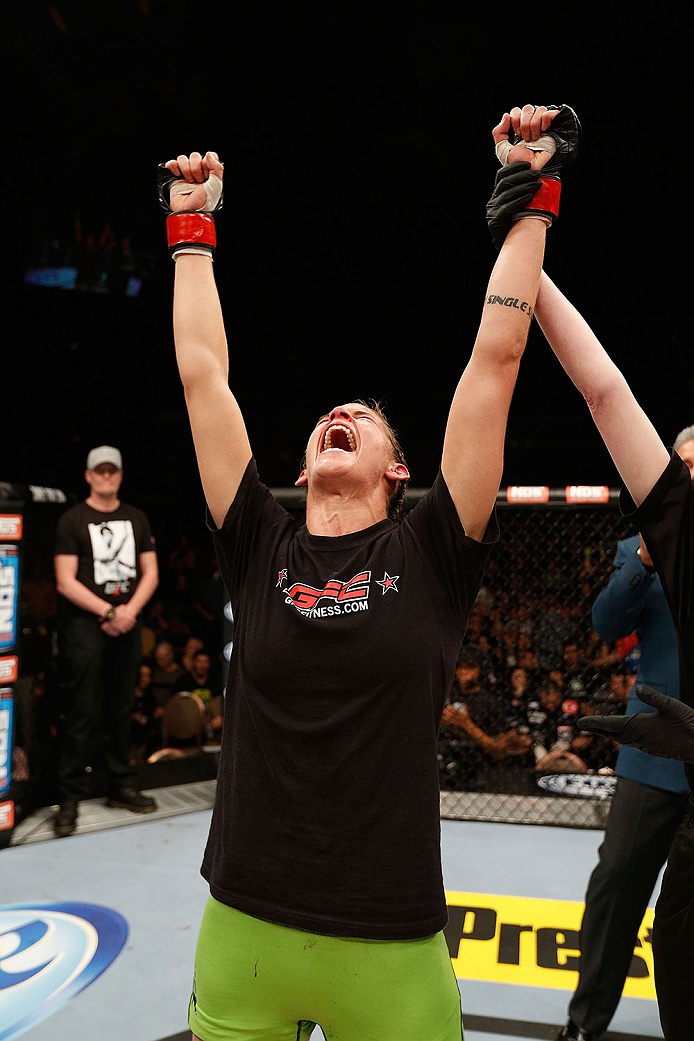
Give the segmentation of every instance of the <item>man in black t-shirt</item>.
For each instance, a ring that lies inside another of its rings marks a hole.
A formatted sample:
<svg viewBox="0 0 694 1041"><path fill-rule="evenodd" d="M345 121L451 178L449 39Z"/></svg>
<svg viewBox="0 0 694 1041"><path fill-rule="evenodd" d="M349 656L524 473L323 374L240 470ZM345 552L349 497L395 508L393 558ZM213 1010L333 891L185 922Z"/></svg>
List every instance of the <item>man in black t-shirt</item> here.
<svg viewBox="0 0 694 1041"><path fill-rule="evenodd" d="M650 493L636 510L626 491L622 493L622 508L639 530L658 573L674 620L678 636L680 664L680 702L648 687L637 687L638 698L657 710L653 713L640 713L615 719L597 716L583 722L580 728L663 757L679 759L687 764L686 774L691 788L694 778L694 652L694 577L691 570L694 557L694 491L690 470L674 451L670 463ZM662 1022L667 1037L684 1041L694 1033L694 1003L691 996L694 971L694 807L690 793L685 816L671 848L657 906L653 941L657 988ZM691 462L694 467L694 434L693 430Z"/></svg>
<svg viewBox="0 0 694 1041"><path fill-rule="evenodd" d="M694 470L694 428L687 428L690 443L682 440L685 430L676 442L679 453L667 450L654 427L637 402L621 372L615 366L584 319L543 272L537 297L536 316L555 354L590 407L593 418L625 484L621 506L639 530L661 580L678 636L681 709L694 707L694 496L691 475ZM656 909L653 942L656 986L661 1021L666 1041L691 1041L694 1030L694 813L690 794L682 823L673 841ZM580 728L608 735L621 727L625 744L635 735L644 751L655 752L659 744L644 735L632 716L611 722L583 720ZM657 697L653 707L660 705L669 718L653 720L679 733L689 724ZM567 1041L597 1041L597 1037L570 1020L558 1036ZM690 787L694 778L694 769L690 764L686 771ZM659 755L667 745L661 743Z"/></svg>
<svg viewBox="0 0 694 1041"><path fill-rule="evenodd" d="M84 773L89 761L93 733L103 717L107 734L105 762L108 776L109 805L123 807L139 813L155 810L155 801L134 789L129 761L130 716L141 656L140 613L159 583L155 545L148 522L141 510L120 502L118 495L123 476L120 450L104 445L89 452L85 477L91 492L85 501L67 510L58 521L55 545L55 567L59 604L59 651L65 707L58 772L60 806L53 825L59 838L71 834L76 826L78 803L84 792Z"/></svg>

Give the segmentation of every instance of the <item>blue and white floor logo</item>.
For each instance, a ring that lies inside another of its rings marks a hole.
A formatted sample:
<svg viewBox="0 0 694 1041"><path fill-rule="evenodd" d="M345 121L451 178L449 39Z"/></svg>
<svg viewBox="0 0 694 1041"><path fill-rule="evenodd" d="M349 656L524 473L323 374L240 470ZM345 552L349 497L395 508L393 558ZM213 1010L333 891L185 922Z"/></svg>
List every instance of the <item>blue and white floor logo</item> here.
<svg viewBox="0 0 694 1041"><path fill-rule="evenodd" d="M128 936L128 924L122 916L109 908L93 904L64 902L23 904L0 906L0 1041L15 1037L51 1014L99 977L121 952Z"/></svg>

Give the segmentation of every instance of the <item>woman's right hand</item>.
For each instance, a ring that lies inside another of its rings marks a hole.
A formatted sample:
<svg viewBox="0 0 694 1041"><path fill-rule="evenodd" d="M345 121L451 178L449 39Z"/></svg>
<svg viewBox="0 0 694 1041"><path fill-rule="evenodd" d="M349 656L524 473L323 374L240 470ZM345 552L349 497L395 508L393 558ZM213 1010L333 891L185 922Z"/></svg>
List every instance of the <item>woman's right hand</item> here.
<svg viewBox="0 0 694 1041"><path fill-rule="evenodd" d="M221 192L221 182L223 178L224 168L216 152L207 152L204 157L198 152L194 152L189 155L180 154L175 160L168 161L165 165L172 175L186 184L171 184L169 202L172 212L184 210L202 210L209 212L215 209ZM215 177L219 183L215 186Z"/></svg>

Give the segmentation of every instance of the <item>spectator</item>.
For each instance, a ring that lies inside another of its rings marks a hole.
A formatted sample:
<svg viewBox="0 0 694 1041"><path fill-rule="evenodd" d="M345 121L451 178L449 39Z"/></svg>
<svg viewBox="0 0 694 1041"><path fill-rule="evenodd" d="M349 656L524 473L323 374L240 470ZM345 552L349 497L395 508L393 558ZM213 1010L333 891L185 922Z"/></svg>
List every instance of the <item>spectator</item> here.
<svg viewBox="0 0 694 1041"><path fill-rule="evenodd" d="M464 646L460 652L456 668L454 689L450 699L451 703L443 710L442 723L459 735L463 733L490 758L497 761L527 753L530 743L528 737L519 733L509 722L506 705L481 683L482 658L475 647Z"/></svg>
<svg viewBox="0 0 694 1041"><path fill-rule="evenodd" d="M214 667L209 654L203 647L193 652L190 669L183 673L175 685L175 691L184 691L196 694L200 699L205 707L206 719L206 728L208 736L213 736L213 732L220 732L222 722L222 686L220 670Z"/></svg>
<svg viewBox="0 0 694 1041"><path fill-rule="evenodd" d="M586 765L572 747L573 730L572 717L563 711L561 690L550 680L545 680L537 689L537 700L530 703L528 707L528 718L533 744L533 754L535 758L535 771L539 773L564 771L582 773L586 772Z"/></svg>
<svg viewBox="0 0 694 1041"><path fill-rule="evenodd" d="M179 537L179 541L177 545L169 555L168 562L168 571L171 576L184 575L188 580L192 581L195 576L197 561L196 554L188 539L187 534L181 533Z"/></svg>
<svg viewBox="0 0 694 1041"><path fill-rule="evenodd" d="M596 672L591 667L586 657L582 652L578 640L571 639L564 643L563 652L563 670L566 694L578 701L584 696L593 692L596 684Z"/></svg>
<svg viewBox="0 0 694 1041"><path fill-rule="evenodd" d="M153 750L158 747L160 732L155 717L156 701L154 697L152 686L152 666L146 662L142 662L139 667L138 680L135 690L135 699L133 709L131 713L131 746L130 759L131 763L144 761Z"/></svg>
<svg viewBox="0 0 694 1041"><path fill-rule="evenodd" d="M66 706L62 729L58 778L60 806L53 823L58 837L70 835L76 827L79 800L83 797L85 772L89 762L92 733L103 710L107 731L106 767L109 789L107 805L126 808L134 812L153 812L156 802L135 789L129 760L130 716L141 652L140 613L158 585L157 559L149 524L143 512L121 502L118 496L123 477L121 453L108 445L90 451L84 475L91 492L85 501L67 510L60 518L56 531L55 560L56 584L59 595L59 649Z"/></svg>
<svg viewBox="0 0 694 1041"><path fill-rule="evenodd" d="M194 657L197 652L203 649L204 644L202 640L195 636L191 636L186 640L181 657L181 667L189 674L192 670ZM192 689L188 687L178 688L181 689Z"/></svg>
<svg viewBox="0 0 694 1041"><path fill-rule="evenodd" d="M155 648L154 657L155 662L152 674L152 686L154 698L158 708L162 708L175 689L184 671L176 660L174 648L171 642L165 640L158 643Z"/></svg>

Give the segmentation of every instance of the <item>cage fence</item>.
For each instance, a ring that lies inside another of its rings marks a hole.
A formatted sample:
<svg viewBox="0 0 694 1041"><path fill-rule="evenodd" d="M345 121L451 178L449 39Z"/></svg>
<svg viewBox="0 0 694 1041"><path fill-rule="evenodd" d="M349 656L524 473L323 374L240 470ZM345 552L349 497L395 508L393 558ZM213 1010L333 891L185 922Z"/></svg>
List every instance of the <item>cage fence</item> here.
<svg viewBox="0 0 694 1041"><path fill-rule="evenodd" d="M539 824L581 828L604 828L609 811L618 748L613 742L582 734L576 725L582 715L624 713L634 679L640 651L636 634L614 644L604 642L591 625L592 603L609 580L617 541L635 533L619 511L618 494L606 488L508 489L497 497L501 537L493 549L460 655L454 685L445 710L438 746L442 817L453 819Z"/></svg>

